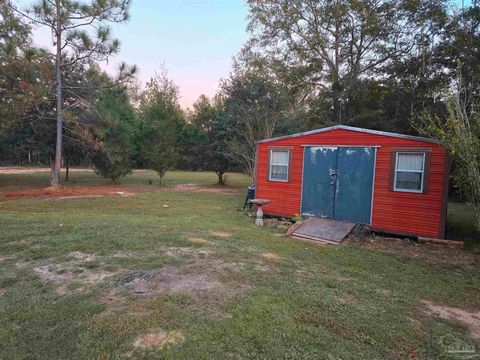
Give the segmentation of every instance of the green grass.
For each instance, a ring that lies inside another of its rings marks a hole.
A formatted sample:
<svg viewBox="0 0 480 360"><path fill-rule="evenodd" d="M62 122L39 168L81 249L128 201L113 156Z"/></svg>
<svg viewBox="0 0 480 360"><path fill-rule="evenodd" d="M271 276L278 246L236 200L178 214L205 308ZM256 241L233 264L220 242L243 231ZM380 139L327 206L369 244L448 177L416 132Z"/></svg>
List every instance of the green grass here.
<svg viewBox="0 0 480 360"><path fill-rule="evenodd" d="M148 184L148 178L155 178L152 172L137 172L125 179L125 185L149 190L134 196L60 200L28 199L0 201L0 359L98 359L219 358L403 359L410 357L424 359L447 358L439 342L447 333L478 348L480 343L471 339L466 328L456 323L428 316L420 308L421 301L427 299L437 303L471 309L480 304L480 270L476 268L444 267L356 246L325 247L290 239L271 228L258 228L240 210L248 177L236 174L229 175L229 193L173 191L172 184L195 183L214 187L216 176L210 173L168 172L165 189ZM184 290L154 289L150 295L131 292L115 284L126 274L161 272L157 285L161 287L170 277L165 269L173 273L172 287L188 279L208 287ZM48 185L48 174L0 175L0 187L16 189ZM133 346L140 335L161 333L180 334L171 343L147 350ZM103 182L97 176L87 173L74 173L75 186ZM99 282L85 280L89 274L111 274ZM42 266L58 279L46 280L37 272ZM94 258L79 262L77 254L95 254ZM263 252L276 254L279 258L271 260L262 257ZM190 236L210 241L202 244L189 241Z"/></svg>
<svg viewBox="0 0 480 360"><path fill-rule="evenodd" d="M459 240L463 240L468 248L480 248L480 233L476 226L476 217L473 206L469 204L454 202L450 202L448 205L448 211L446 231L446 237L450 239Z"/></svg>
<svg viewBox="0 0 480 360"><path fill-rule="evenodd" d="M38 172L26 174L0 174L0 190L19 190L29 188L48 187L50 183L48 172ZM171 171L166 173L165 181L165 185L193 183L210 186L216 183L218 176L214 173L179 171ZM108 181L98 176L92 171L79 171L72 169L69 176L70 180L67 184L71 187L86 185L107 184ZM120 180L122 184L128 186L141 186L148 185L150 179L153 181L155 186L159 184L159 176L153 171L138 170ZM226 174L229 188L237 189L244 188L248 182L247 176L239 176L235 174ZM66 173L62 170L62 181ZM23 169L20 167L12 167L12 169Z"/></svg>

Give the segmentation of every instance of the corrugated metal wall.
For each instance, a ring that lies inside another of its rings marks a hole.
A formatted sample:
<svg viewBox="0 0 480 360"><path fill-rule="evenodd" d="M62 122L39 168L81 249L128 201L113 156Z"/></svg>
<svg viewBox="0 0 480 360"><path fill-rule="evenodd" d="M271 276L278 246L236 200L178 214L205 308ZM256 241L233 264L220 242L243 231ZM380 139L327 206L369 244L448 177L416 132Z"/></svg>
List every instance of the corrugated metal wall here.
<svg viewBox="0 0 480 360"><path fill-rule="evenodd" d="M380 146L377 150L376 166L374 184L372 227L377 230L431 237L443 237L444 225L444 187L447 180L446 167L447 157L445 149L433 143L340 129L308 135L271 141L258 144L257 164L256 197L268 199L272 202L263 208L266 213L278 215L293 216L301 213L301 198L303 155L303 145L331 145ZM412 193L391 191L389 186L391 173L392 150L399 148L408 148L431 149L431 154L427 188L427 193ZM273 182L268 180L268 160L269 148L276 147L291 147L292 161L291 175L288 182Z"/></svg>

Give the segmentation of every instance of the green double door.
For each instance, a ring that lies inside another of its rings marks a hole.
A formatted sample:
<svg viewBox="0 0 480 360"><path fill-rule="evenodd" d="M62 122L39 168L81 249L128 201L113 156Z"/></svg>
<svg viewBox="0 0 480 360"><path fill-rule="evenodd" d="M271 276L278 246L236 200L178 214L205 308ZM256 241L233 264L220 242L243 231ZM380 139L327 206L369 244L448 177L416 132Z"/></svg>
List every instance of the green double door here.
<svg viewBox="0 0 480 360"><path fill-rule="evenodd" d="M371 220L372 196L376 151L375 147L338 147L310 146L304 148L303 180L302 191L302 215L322 217L358 223L370 224Z"/></svg>

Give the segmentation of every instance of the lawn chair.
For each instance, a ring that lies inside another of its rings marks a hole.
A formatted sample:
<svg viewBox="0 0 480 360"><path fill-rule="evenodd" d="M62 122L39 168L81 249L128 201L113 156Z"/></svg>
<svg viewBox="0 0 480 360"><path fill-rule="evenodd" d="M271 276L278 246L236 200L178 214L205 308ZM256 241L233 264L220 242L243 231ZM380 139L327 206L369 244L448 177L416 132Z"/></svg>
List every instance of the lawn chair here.
<svg viewBox="0 0 480 360"><path fill-rule="evenodd" d="M245 210L247 204L249 204L249 209L251 209L252 205L249 201L255 198L255 185L250 185L249 187L248 185L247 195L244 203L243 210Z"/></svg>

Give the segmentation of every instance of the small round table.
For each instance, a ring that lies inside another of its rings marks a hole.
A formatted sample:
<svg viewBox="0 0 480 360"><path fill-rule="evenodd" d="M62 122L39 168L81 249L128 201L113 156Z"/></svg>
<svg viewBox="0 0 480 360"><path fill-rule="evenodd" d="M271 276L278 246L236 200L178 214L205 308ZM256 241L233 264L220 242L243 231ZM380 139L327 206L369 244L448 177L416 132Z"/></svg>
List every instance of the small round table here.
<svg viewBox="0 0 480 360"><path fill-rule="evenodd" d="M255 225L258 226L262 226L264 225L263 220L263 213L262 209L263 205L270 203L270 200L264 199L253 199L249 201L251 204L255 204L257 207Z"/></svg>

